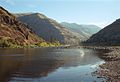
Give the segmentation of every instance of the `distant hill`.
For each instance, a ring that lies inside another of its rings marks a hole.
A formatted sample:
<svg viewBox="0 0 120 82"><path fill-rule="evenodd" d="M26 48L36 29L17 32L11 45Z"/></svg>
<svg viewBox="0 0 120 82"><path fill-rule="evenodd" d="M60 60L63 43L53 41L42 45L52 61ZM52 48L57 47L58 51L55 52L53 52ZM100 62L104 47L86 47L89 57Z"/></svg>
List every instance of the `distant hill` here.
<svg viewBox="0 0 120 82"><path fill-rule="evenodd" d="M34 28L31 28L41 37L48 41L59 41L60 43L71 44L79 44L80 41L86 40L86 37L83 36L76 32L72 32L72 31L66 28L54 20L45 16L45 15L38 13L22 13L20 14L16 14L17 18L21 21L24 22L30 26Z"/></svg>
<svg viewBox="0 0 120 82"><path fill-rule="evenodd" d="M71 23L63 22L61 24L66 27L70 30L76 32L85 37L88 38L92 35L98 32L101 28L95 25L80 25L75 23Z"/></svg>
<svg viewBox="0 0 120 82"><path fill-rule="evenodd" d="M85 43L91 45L104 45L102 46L107 45L120 45L120 19L117 19L116 21L109 25L104 28L97 33L90 37Z"/></svg>
<svg viewBox="0 0 120 82"><path fill-rule="evenodd" d="M0 7L0 47L5 46L9 46L13 44L16 45L21 45L21 46L29 44L35 44L37 43L43 39L39 40L41 39L39 38L38 37L30 28L29 30L29 26L17 20L15 16L14 15L10 13L2 7Z"/></svg>

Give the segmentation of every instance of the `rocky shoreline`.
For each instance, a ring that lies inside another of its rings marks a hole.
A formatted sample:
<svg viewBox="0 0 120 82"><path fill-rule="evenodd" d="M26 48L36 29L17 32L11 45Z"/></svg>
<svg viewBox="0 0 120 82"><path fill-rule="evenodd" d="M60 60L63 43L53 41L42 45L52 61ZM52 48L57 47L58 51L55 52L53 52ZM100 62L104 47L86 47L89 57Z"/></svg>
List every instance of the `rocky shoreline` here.
<svg viewBox="0 0 120 82"><path fill-rule="evenodd" d="M99 57L105 60L105 64L104 62L103 64L99 66L101 68L99 69L94 73L100 76L97 77L100 78L104 78L107 80L103 82L120 82L120 47L116 46L118 47L86 47L89 48L100 50L101 54L100 53Z"/></svg>
<svg viewBox="0 0 120 82"><path fill-rule="evenodd" d="M99 54L98 56L106 62L101 65L99 65L99 69L93 73L99 77L97 78L105 78L105 81L102 82L120 82L120 46L71 46L67 47L64 48L83 48L97 50Z"/></svg>

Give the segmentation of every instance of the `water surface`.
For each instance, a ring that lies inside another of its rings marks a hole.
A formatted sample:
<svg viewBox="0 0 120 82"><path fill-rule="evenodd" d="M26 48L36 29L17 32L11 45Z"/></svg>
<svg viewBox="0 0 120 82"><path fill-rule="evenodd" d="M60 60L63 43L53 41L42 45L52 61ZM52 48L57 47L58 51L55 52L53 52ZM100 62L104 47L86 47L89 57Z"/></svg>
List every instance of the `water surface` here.
<svg viewBox="0 0 120 82"><path fill-rule="evenodd" d="M93 72L96 70L99 64L103 63L103 59L102 61L97 55L98 54L96 51L88 49L64 49L46 48L39 48L21 49L15 49L1 48L0 51L0 82L93 82L95 81L100 82L104 79L100 78L97 78L97 76L93 76L92 73Z"/></svg>

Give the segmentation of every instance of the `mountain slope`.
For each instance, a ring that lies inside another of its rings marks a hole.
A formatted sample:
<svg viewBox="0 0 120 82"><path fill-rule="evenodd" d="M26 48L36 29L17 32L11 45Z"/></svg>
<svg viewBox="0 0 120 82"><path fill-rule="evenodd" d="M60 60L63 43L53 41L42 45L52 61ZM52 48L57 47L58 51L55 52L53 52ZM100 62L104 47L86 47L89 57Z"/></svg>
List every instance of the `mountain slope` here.
<svg viewBox="0 0 120 82"><path fill-rule="evenodd" d="M117 20L111 24L107 26L101 30L97 33L90 37L90 39L88 39L85 43L89 44L90 45L104 45L102 46L107 45L120 45L120 19Z"/></svg>
<svg viewBox="0 0 120 82"><path fill-rule="evenodd" d="M85 40L85 37L81 36L79 33L73 32L67 29L63 26L58 23L54 20L49 18L42 14L38 13L28 13L30 14L26 13L28 14L16 14L16 15L20 21L24 22L34 28L31 28L41 37L48 41L59 41L60 43L73 44L77 44L81 41Z"/></svg>
<svg viewBox="0 0 120 82"><path fill-rule="evenodd" d="M15 16L10 13L2 7L0 7L0 45L1 47L6 44L6 46L10 46L5 43L7 42L9 44L14 44L23 46L24 45L31 44L35 44L39 42L40 40L31 29L29 29L28 25L25 24L17 20Z"/></svg>
<svg viewBox="0 0 120 82"><path fill-rule="evenodd" d="M71 30L78 33L83 36L87 38L91 36L93 34L98 32L101 28L95 25L80 25L75 23L71 23L63 22L61 24Z"/></svg>

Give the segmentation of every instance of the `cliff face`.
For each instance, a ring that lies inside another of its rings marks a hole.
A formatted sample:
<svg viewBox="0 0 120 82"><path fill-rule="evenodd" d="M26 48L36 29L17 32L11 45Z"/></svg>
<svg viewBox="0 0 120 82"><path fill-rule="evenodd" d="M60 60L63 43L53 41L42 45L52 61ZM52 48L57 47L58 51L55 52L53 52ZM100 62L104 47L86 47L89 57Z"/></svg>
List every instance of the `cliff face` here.
<svg viewBox="0 0 120 82"><path fill-rule="evenodd" d="M73 44L77 44L85 38L78 33L74 32L73 32L69 30L63 26L59 24L59 23L54 20L49 18L42 14L38 13L28 13L26 14L16 14L16 15L20 21L24 22L34 28L31 28L41 37L48 41L59 41L60 43Z"/></svg>
<svg viewBox="0 0 120 82"><path fill-rule="evenodd" d="M10 13L2 7L0 7L0 41L7 41L12 44L15 44L23 46L22 45L30 44L34 44L39 42L40 40L31 29L29 29L28 25L25 24L17 20L15 16Z"/></svg>
<svg viewBox="0 0 120 82"><path fill-rule="evenodd" d="M87 44L94 45L120 45L120 19L117 20L111 24L107 26L101 30L97 33L90 37L86 42Z"/></svg>

